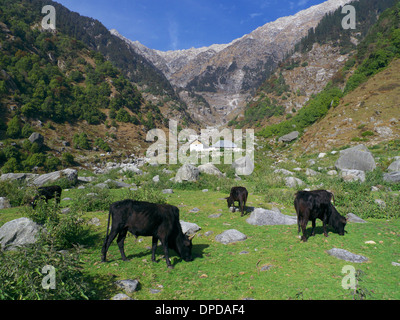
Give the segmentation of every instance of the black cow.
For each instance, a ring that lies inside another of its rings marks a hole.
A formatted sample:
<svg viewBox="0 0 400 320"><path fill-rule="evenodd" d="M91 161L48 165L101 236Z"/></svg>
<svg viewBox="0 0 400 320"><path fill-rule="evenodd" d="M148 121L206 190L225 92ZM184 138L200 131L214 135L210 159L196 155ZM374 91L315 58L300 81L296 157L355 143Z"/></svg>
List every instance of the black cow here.
<svg viewBox="0 0 400 320"><path fill-rule="evenodd" d="M244 214L244 207L245 207L248 195L248 190L244 187L239 187L241 186L237 187L232 187L230 192L230 196L225 199L227 199L228 209L232 206L234 206L234 202L237 201L239 202L239 206L241 210L241 216L245 215Z"/></svg>
<svg viewBox="0 0 400 320"><path fill-rule="evenodd" d="M310 219L312 222L312 231L311 236L314 236L315 224L316 219L318 218L323 221L323 228L325 237L329 236L325 227L328 224L336 230L340 235L344 235L344 229L347 221L345 217L341 216L331 202L334 197L333 193L325 190L316 190L312 191L298 191L295 196L294 205L297 213L298 233L300 233L300 226L303 234L301 240L307 241L307 238L305 234L307 224Z"/></svg>
<svg viewBox="0 0 400 320"><path fill-rule="evenodd" d="M117 201L110 205L106 237L102 249L102 262L106 261L106 254L109 247L114 238L118 235L117 242L121 255L123 261L127 260L124 251L124 241L128 231L137 237L140 236L152 236L152 261L156 263L155 254L158 240L160 240L164 249L165 258L168 267L172 268L169 256L169 252L168 247L177 252L180 257L187 261L192 261L191 251L192 247L192 237L188 239L188 236L183 234L179 218L179 209L174 206L166 204L157 204L141 201L128 200ZM110 219L112 215L112 224L110 234L108 234Z"/></svg>
<svg viewBox="0 0 400 320"><path fill-rule="evenodd" d="M43 198L46 202L47 204L49 199L55 198L57 204L61 203L60 202L61 197L62 189L61 187L57 185L52 185L54 186L39 187L38 190L38 194L33 198L32 199L30 203L33 209L35 209L36 205L36 201Z"/></svg>

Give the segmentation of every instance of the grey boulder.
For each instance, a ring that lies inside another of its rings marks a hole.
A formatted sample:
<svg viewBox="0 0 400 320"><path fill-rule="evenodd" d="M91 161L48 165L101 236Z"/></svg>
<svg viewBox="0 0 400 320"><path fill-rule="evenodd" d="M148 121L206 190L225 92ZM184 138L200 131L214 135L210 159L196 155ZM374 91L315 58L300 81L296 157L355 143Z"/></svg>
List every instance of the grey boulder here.
<svg viewBox="0 0 400 320"><path fill-rule="evenodd" d="M371 171L376 168L376 164L374 159L371 153L368 148L363 145L357 145L357 146L340 151L340 156L335 164L336 168L342 170L347 169L352 170Z"/></svg>
<svg viewBox="0 0 400 320"><path fill-rule="evenodd" d="M397 183L400 182L400 171L394 171L396 172L392 172L384 174L384 178L383 176L384 181L389 182Z"/></svg>
<svg viewBox="0 0 400 320"><path fill-rule="evenodd" d="M246 219L246 222L252 225L262 226L263 225L292 225L297 223L297 217L288 216L281 213L277 211L269 210L261 208L256 208L251 214L249 218Z"/></svg>
<svg viewBox="0 0 400 320"><path fill-rule="evenodd" d="M328 254L336 257L342 260L343 260L356 263L362 263L368 261L368 258L364 256L355 254L343 249L336 248L332 248L332 249L327 251Z"/></svg>
<svg viewBox="0 0 400 320"><path fill-rule="evenodd" d="M243 241L248 238L247 237L246 235L235 229L230 229L223 232L215 237L215 240L223 244L227 244L239 241Z"/></svg>
<svg viewBox="0 0 400 320"><path fill-rule="evenodd" d="M202 228L197 225L198 224L182 221L184 220L180 220L180 223L182 228L182 232L187 235L192 235L194 234Z"/></svg>
<svg viewBox="0 0 400 320"><path fill-rule="evenodd" d="M175 178L175 182L179 182L186 181L194 182L198 180L199 176L199 169L193 165L189 164L185 164L180 168L179 168L176 174Z"/></svg>
<svg viewBox="0 0 400 320"><path fill-rule="evenodd" d="M78 173L76 169L65 169L63 170L62 170L40 175L33 180L33 184L39 187L44 185L47 183L52 183L62 178L66 179L73 184L77 184Z"/></svg>
<svg viewBox="0 0 400 320"><path fill-rule="evenodd" d="M290 142L298 138L299 134L299 132L298 131L294 131L290 133L280 137L278 140L280 142Z"/></svg>
<svg viewBox="0 0 400 320"><path fill-rule="evenodd" d="M6 223L0 228L0 242L2 250L16 250L18 247L23 246L28 244L32 244L36 242L38 233L42 227L28 218L23 217L18 219L13 220Z"/></svg>

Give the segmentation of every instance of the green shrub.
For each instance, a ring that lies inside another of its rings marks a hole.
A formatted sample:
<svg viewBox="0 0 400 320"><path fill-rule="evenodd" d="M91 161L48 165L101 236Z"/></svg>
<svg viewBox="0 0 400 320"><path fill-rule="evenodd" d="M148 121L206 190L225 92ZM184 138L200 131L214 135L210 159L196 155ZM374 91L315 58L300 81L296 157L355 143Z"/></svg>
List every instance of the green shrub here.
<svg viewBox="0 0 400 320"><path fill-rule="evenodd" d="M18 116L14 116L9 122L8 124L6 133L8 137L13 138L19 138L21 134L21 122Z"/></svg>
<svg viewBox="0 0 400 320"><path fill-rule="evenodd" d="M73 137L74 148L79 148L83 149L88 150L91 148L88 138L87 134L83 132L84 133L79 134L75 134Z"/></svg>
<svg viewBox="0 0 400 320"><path fill-rule="evenodd" d="M87 300L93 297L95 293L91 284L92 280L82 272L82 263L80 257L80 252L76 249L72 251L60 253L53 248L42 243L36 243L36 244L23 247L14 252L4 252L0 250L0 281L2 285L0 287L0 300L60 300L83 299ZM48 274L46 272L42 273L44 266L51 266L55 268L55 288L44 289L42 285L43 278Z"/></svg>
<svg viewBox="0 0 400 320"><path fill-rule="evenodd" d="M87 188L77 193L71 207L73 210L85 212L98 211L108 211L111 204L116 201L115 197L111 194L109 189L106 188L104 189L93 187L91 188Z"/></svg>
<svg viewBox="0 0 400 320"><path fill-rule="evenodd" d="M6 181L0 181L0 196L5 197L9 200L12 207L20 206L26 204L32 196L33 188L27 188L24 183L16 180L14 181L4 180Z"/></svg>
<svg viewBox="0 0 400 320"><path fill-rule="evenodd" d="M371 131L365 131L361 133L362 137L372 136L375 134Z"/></svg>
<svg viewBox="0 0 400 320"><path fill-rule="evenodd" d="M73 247L73 245L79 244L84 237L84 221L82 218L82 214L78 211L72 210L68 213L61 214L61 210L58 204L55 202L47 204L44 200L39 199L34 210L30 206L24 207L25 214L33 221L44 226L47 231L41 233L42 240L58 249L64 249Z"/></svg>
<svg viewBox="0 0 400 320"><path fill-rule="evenodd" d="M111 149L107 143L101 138L97 138L95 141L95 145L106 152L110 152L111 150Z"/></svg>
<svg viewBox="0 0 400 320"><path fill-rule="evenodd" d="M68 152L66 152L62 154L62 162L64 166L69 166L74 164L75 162L74 156L70 153Z"/></svg>

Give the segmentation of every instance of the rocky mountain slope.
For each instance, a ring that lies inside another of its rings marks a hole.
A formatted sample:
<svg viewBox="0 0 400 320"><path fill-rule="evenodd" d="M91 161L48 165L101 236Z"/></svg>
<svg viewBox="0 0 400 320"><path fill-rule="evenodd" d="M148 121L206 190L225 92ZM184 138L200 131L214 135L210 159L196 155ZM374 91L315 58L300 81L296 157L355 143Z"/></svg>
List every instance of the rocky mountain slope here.
<svg viewBox="0 0 400 320"><path fill-rule="evenodd" d="M314 28L326 13L333 11L349 2L349 0L329 0L323 3L309 8L289 17L284 17L260 27L248 34L227 44L215 45L203 48L163 52L149 49L137 42L124 39L137 52L143 55L161 71L178 91L181 97L187 104L192 115L204 123L219 125L227 122L232 112L245 106L247 100L259 85L270 75L287 52L291 50L299 39L306 35L310 28ZM199 100L199 96L203 97L200 109L196 106ZM113 30L114 35L119 35L117 31Z"/></svg>
<svg viewBox="0 0 400 320"><path fill-rule="evenodd" d="M399 100L400 92L400 60L396 59L390 64L387 69L379 73L358 88L344 97L337 107L329 111L327 115L317 123L309 128L298 142L300 149L310 153L328 151L334 148L338 148L348 144L353 145L361 143L367 146L372 146L385 141L400 140L400 104Z"/></svg>

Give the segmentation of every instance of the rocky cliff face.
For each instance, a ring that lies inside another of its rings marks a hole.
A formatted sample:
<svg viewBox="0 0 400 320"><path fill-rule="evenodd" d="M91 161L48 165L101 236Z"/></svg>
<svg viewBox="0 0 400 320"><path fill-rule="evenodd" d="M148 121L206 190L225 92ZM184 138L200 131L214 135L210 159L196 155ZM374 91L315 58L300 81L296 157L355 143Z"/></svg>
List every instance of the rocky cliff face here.
<svg viewBox="0 0 400 320"><path fill-rule="evenodd" d="M308 29L315 27L325 14L333 11L351 1L349 0L329 0L323 3L309 8L289 17L284 17L260 27L248 34L227 44L214 45L202 48L163 52L147 48L138 42L131 41L119 35L116 30L112 30L113 34L122 38L136 51L143 55L161 71L178 91L182 100L186 102L192 115L203 123L214 125L220 125L225 123L230 119L230 115L243 108L248 100L258 87L275 69L287 52L291 50L297 41L307 34Z"/></svg>

